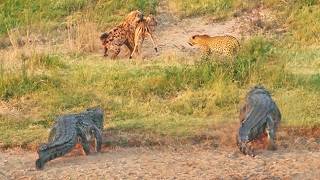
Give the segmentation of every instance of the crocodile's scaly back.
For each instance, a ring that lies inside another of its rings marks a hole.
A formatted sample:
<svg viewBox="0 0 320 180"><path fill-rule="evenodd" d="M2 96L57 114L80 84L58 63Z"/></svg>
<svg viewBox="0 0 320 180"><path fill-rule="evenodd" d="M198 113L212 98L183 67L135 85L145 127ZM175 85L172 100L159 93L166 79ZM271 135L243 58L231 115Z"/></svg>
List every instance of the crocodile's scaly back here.
<svg viewBox="0 0 320 180"><path fill-rule="evenodd" d="M56 119L56 123L53 127L49 135L48 144L40 146L38 151L39 157L36 162L36 169L42 169L45 163L51 160L62 156L71 151L74 146L78 143L78 138L80 141L86 154L89 154L90 150L89 146L89 142L92 138L96 140L96 152L100 151L101 147L102 140L103 120L103 112L101 108L92 108L80 113L61 116Z"/></svg>
<svg viewBox="0 0 320 180"><path fill-rule="evenodd" d="M267 131L268 135L274 136L274 132L277 128L281 118L281 114L276 105L272 99L270 94L267 90L260 86L256 86L247 94L246 98L246 102L240 113L241 120L241 124L237 138L238 145L241 151L247 154L251 154L250 150L246 148L246 143L254 140L260 136L263 132ZM270 135L269 131L272 131Z"/></svg>
<svg viewBox="0 0 320 180"><path fill-rule="evenodd" d="M241 141L250 141L254 139L260 134L263 132L259 132L260 130L264 128L260 128L266 123L267 115L270 111L272 108L272 102L271 98L268 94L264 93L258 93L254 92L248 95L250 96L247 99L247 111L246 116L241 126L239 131L239 135L241 139Z"/></svg>

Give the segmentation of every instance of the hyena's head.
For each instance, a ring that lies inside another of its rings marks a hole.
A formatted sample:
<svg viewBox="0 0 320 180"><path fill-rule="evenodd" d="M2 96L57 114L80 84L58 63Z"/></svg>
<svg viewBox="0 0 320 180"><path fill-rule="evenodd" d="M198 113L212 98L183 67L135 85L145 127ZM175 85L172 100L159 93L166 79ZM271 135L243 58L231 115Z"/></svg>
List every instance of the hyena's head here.
<svg viewBox="0 0 320 180"><path fill-rule="evenodd" d="M102 43L102 45L105 45L107 41L107 39L109 34L106 32L105 32L100 35L100 39Z"/></svg>
<svg viewBox="0 0 320 180"><path fill-rule="evenodd" d="M139 22L143 20L143 13L137 10L133 11L131 11L127 16L125 20L125 24L126 23L132 26L136 27L136 26Z"/></svg>

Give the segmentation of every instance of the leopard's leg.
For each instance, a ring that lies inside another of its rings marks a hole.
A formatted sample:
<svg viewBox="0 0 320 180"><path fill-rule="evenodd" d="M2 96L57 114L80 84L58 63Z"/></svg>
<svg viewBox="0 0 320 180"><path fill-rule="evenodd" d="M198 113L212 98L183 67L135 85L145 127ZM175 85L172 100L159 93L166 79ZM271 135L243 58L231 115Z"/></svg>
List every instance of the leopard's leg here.
<svg viewBox="0 0 320 180"><path fill-rule="evenodd" d="M236 46L234 46L232 50L232 54L231 52L232 56L236 56L238 51L238 47Z"/></svg>
<svg viewBox="0 0 320 180"><path fill-rule="evenodd" d="M273 118L269 115L268 114L267 121L267 125L266 130L268 137L268 150L276 150L275 139L275 128L276 128Z"/></svg>
<svg viewBox="0 0 320 180"><path fill-rule="evenodd" d="M208 57L213 53L211 49L207 46L200 46L201 49L203 54L204 54L204 56Z"/></svg>

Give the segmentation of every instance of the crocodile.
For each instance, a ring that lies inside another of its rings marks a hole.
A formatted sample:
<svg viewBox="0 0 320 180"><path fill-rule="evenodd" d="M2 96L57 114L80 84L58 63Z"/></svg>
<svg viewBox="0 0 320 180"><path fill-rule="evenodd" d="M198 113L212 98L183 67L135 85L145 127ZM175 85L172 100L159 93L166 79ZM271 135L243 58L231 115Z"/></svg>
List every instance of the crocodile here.
<svg viewBox="0 0 320 180"><path fill-rule="evenodd" d="M256 86L248 92L246 96L246 100L245 104L241 107L240 112L240 126L239 131L237 137L237 144L241 152L246 155L255 156L254 149L250 146L250 142L254 141L260 137L264 134L267 134L268 140L268 150L276 150L275 140L276 132L280 123L281 119L281 114L276 104L273 100L270 93L262 86Z"/></svg>
<svg viewBox="0 0 320 180"><path fill-rule="evenodd" d="M38 153L39 157L36 161L36 169L43 169L45 163L49 161L62 156L68 153L74 148L77 143L81 144L86 155L90 154L90 142L95 141L94 150L100 153L102 141L103 121L103 112L101 108L90 108L83 112L76 114L63 115L56 118L56 122L52 128L49 135L48 142L49 143L39 146Z"/></svg>

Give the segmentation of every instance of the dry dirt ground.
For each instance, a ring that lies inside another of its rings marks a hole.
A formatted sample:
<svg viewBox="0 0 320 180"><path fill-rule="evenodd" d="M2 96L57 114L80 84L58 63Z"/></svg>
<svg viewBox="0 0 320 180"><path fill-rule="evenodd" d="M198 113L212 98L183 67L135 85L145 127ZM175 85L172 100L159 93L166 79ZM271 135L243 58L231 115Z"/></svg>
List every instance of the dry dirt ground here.
<svg viewBox="0 0 320 180"><path fill-rule="evenodd" d="M240 154L236 149L222 149L206 148L188 145L183 147L155 149L143 148L129 148L111 149L104 152L87 156L72 155L54 160L46 164L45 169L41 171L35 170L34 164L36 157L36 153L20 152L15 151L0 154L0 179L218 179L243 179L247 178L254 179L317 179L320 175L320 151L280 149L274 152L266 151L260 151L258 155L254 158Z"/></svg>
<svg viewBox="0 0 320 180"><path fill-rule="evenodd" d="M257 151L258 155L254 158L240 154L235 145L233 135L230 135L230 128L227 132L222 131L219 135L212 135L224 140L223 142L219 141L213 143L214 139L208 139L209 143L205 145L191 145L193 144L159 147L122 147L104 148L103 152L85 156L79 154L79 150L76 150L66 156L47 163L44 170L40 171L35 170L35 161L38 155L34 152L10 149L4 152L0 152L0 180L5 179L248 179L318 179L320 175L320 142L319 133L315 136L302 137L300 136L292 136L292 133L283 132L279 134L278 138L279 150L272 152L263 150ZM252 22L252 17L258 16L259 12L251 12L251 14L221 22L216 23L208 18L192 18L181 20L172 15L165 4L162 4L159 9L158 19L160 24L157 33L160 54L182 53L187 57L186 53L193 53L197 50L191 48L186 42L188 38L194 34L208 34L212 35L225 34L233 35L239 38L243 37L242 33L244 18L248 22ZM151 56L155 56L150 40L146 40L142 56L146 58Z"/></svg>
<svg viewBox="0 0 320 180"><path fill-rule="evenodd" d="M207 134L200 135L183 143L179 142L176 143L172 142L163 145L145 146L133 143L125 145L128 147L115 145L111 146L107 141L115 141L116 137L110 137L117 135L105 133L103 150L99 153L93 153L86 157L80 147L76 148L70 153L65 156L46 163L44 170L35 170L35 161L38 157L35 151L28 151L16 149L10 149L0 153L0 180L5 179L317 179L320 175L320 129L304 129L300 130L280 127L280 131L277 134L277 140L278 150L274 151L268 151L262 148L262 144L258 143L254 144L256 155L255 157L246 156L240 153L236 145L234 137L237 131L236 125L226 125L217 127ZM133 147L136 145L140 147Z"/></svg>

